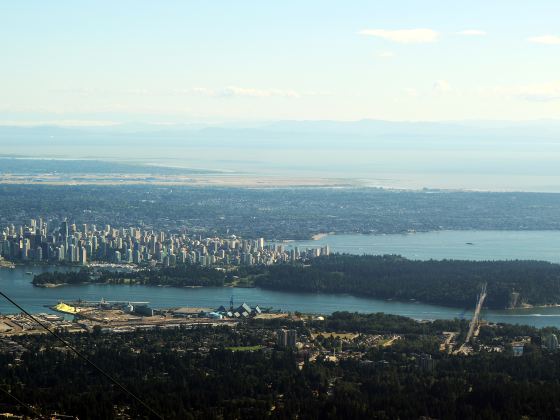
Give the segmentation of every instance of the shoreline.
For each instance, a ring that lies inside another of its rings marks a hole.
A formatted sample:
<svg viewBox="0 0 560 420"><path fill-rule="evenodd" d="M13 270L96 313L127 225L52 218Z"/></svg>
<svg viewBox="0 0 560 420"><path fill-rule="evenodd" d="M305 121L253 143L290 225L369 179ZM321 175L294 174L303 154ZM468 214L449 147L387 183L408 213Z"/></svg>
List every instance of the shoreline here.
<svg viewBox="0 0 560 420"><path fill-rule="evenodd" d="M522 310L520 311L527 310L536 309L555 308L560 307L560 303L554 303L550 304L538 304L534 305L530 304L525 304L522 306L514 308L506 308L506 310Z"/></svg>
<svg viewBox="0 0 560 420"><path fill-rule="evenodd" d="M38 285L32 284L33 287L44 288L56 288L68 285L68 283L55 284L53 283L44 283L46 284L42 284Z"/></svg>
<svg viewBox="0 0 560 420"><path fill-rule="evenodd" d="M82 282L84 283L71 284L74 286L84 286L92 284L98 285L119 286L141 286L159 288L210 289L218 288L243 289L259 288L266 291L276 291L290 293L297 293L303 295L319 295L323 294L328 295L336 295L340 294L353 296L359 298L370 299L391 302L398 302L407 303L412 302L426 305L439 306L446 308L460 309L469 311L473 308L462 308L455 306L451 306L438 303L413 299L407 300L398 300L391 298L387 299L366 295L347 293L311 292L295 292L295 291L261 287L253 285L241 286L229 284L225 284L221 286L182 285L166 285L162 284L152 285L140 283L125 283L103 282ZM516 311L528 311L532 309L560 308L560 302L553 304L530 305L514 308L483 308L483 310L494 311L502 311L512 313ZM56 284L52 283L48 283L37 285L31 283L32 287L45 288L56 288L71 285L67 283Z"/></svg>
<svg viewBox="0 0 560 420"><path fill-rule="evenodd" d="M330 235L328 234L330 233L320 233L312 235L311 239L314 241L317 241L322 239Z"/></svg>
<svg viewBox="0 0 560 420"><path fill-rule="evenodd" d="M335 295L339 293L317 292L306 292L300 293L301 291L270 287L259 287L252 284L242 284L244 285L232 284L227 282L222 285L211 285L189 284L185 285L165 284L149 284L142 282L137 282L132 279L123 279L119 281L105 281L103 282L95 281L79 283L52 283L34 284L30 282L34 287L43 288L55 288L70 285L76 286L92 284L101 285L107 284L116 286L118 285L135 286L160 287L181 287L193 289L204 288L222 288L226 287L234 289L259 288L265 290L275 290L283 292L303 294L322 294ZM560 308L560 302L542 303L529 304L525 303L515 307L485 307L485 310L496 311L512 314L531 314L531 311L545 310L549 309ZM17 264L18 271L22 273L26 268L34 266L51 267L60 267L62 271L69 271L78 267L72 265L58 264L53 265L44 263L38 264L31 262L25 263L21 262ZM440 302L420 300L417 302L424 304L465 310L469 311L473 309L469 306L462 308L456 305L450 305ZM360 293L341 293L351 295L360 298L389 301L393 299L386 299L377 296ZM410 299L401 299L400 302L408 302ZM328 235L322 232L316 235ZM31 274L26 272L25 274Z"/></svg>

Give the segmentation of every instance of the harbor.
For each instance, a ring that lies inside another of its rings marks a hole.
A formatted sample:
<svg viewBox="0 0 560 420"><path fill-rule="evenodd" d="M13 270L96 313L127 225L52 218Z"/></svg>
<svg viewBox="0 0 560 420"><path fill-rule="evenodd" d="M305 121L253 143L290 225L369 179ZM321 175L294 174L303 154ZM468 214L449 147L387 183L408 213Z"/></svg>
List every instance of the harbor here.
<svg viewBox="0 0 560 420"><path fill-rule="evenodd" d="M404 316L419 320L450 319L471 319L476 296L473 296L472 304L464 308L440 306L416 301L403 301L376 299L345 294L299 293L263 289L258 287L249 288L213 287L162 287L142 285L86 284L78 285L67 285L50 288L34 287L31 282L33 277L25 273L31 271L35 274L46 272L80 270L70 266L19 265L12 269L0 269L0 286L3 292L12 297L29 312L36 314L45 312L55 314L50 308L61 302L88 301L100 301L103 297L108 300L123 302L149 302L154 309L188 307L217 308L221 306L228 306L232 293L236 303L248 302L257 304L262 308L269 308L288 313L298 312L320 314L329 314L339 311L370 313L382 312ZM490 322L529 325L537 327L560 326L560 307L555 306L506 310L489 310L482 307L481 318ZM0 301L0 314L17 314L19 310L5 301ZM466 243L465 238L474 234L468 231L462 234L458 232L453 235L457 242ZM555 232L543 232L539 237L544 241L550 238ZM535 236L536 232L526 232L529 241ZM416 240L419 234L404 236ZM480 244L483 238L479 235L476 244ZM479 246L463 246L470 250ZM517 234L518 239L524 237L522 232ZM437 239L438 234L432 234L430 238ZM380 240L379 236L369 240ZM534 248L540 248L539 242Z"/></svg>
<svg viewBox="0 0 560 420"><path fill-rule="evenodd" d="M221 306L216 308L204 307L178 307L155 310L149 306L149 302L108 301L102 298L100 301L85 301L81 300L65 302L61 301L49 307L54 313L41 312L34 315L35 320L21 313L6 315L0 315L0 335L5 337L34 334L43 334L47 332L44 326L54 331L73 332L93 332L97 330L101 332L119 333L158 328L190 328L196 326L227 326L232 327L242 320L256 318L268 319L288 317L286 313L263 312L258 306L251 306L244 302L235 308L232 301L228 308Z"/></svg>

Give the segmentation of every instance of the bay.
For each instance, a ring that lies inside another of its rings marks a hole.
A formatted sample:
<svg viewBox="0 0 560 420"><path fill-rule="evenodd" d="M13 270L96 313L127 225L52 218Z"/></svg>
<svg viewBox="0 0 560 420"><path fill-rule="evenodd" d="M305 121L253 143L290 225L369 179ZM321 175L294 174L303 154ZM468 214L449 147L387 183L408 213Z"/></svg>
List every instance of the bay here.
<svg viewBox="0 0 560 420"><path fill-rule="evenodd" d="M296 246L300 249L323 247L328 244L331 252L354 254L360 255L365 254L375 255L392 254L398 254L410 259L423 260L435 259L486 260L539 260L560 263L560 231L487 231L466 230L462 231L440 231L379 235L350 234L338 235L326 235L317 240L284 242L285 248L290 249Z"/></svg>
<svg viewBox="0 0 560 420"><path fill-rule="evenodd" d="M32 313L51 312L46 306L55 305L59 300L70 301L79 299L97 301L103 299L117 301L148 301L153 308L165 308L183 306L216 308L221 305L227 306L232 295L236 306L244 302L253 306L258 305L284 311L327 314L337 311L346 311L368 313L381 312L405 316L420 320L470 318L472 311L459 308L452 308L413 302L401 302L357 297L344 294L308 294L274 291L257 288L177 288L165 287L87 284L89 285L64 286L55 288L36 288L31 285L32 276L25 273L31 271L36 274L46 271L54 271L54 267L18 267L14 269L0 269L0 289ZM551 326L560 327L560 308L535 308L528 310L504 311L483 311L482 317L488 321L530 325L538 327ZM16 313L19 311L3 299L0 303L0 313ZM59 267L56 269L67 271L68 267ZM475 303L473 296L473 308Z"/></svg>

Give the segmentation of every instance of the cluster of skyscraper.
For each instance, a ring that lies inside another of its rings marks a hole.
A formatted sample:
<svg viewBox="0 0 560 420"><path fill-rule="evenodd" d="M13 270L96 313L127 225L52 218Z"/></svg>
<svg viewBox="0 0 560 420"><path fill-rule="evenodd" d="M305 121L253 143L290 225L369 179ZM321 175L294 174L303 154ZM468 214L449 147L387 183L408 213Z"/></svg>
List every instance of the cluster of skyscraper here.
<svg viewBox="0 0 560 420"><path fill-rule="evenodd" d="M10 260L64 262L85 265L92 261L119 263L128 263L173 266L179 263L199 264L204 266L223 265L236 265L273 264L300 260L329 254L329 246L302 251L296 247L287 251L282 244L267 244L263 238L253 239L240 239L233 235L226 238L211 238L193 237L185 232L181 233L147 230L136 227L122 228L113 228L109 225L102 227L84 224L79 227L66 221L52 225L40 219L30 219L29 223L18 227L11 225L0 231L0 256Z"/></svg>

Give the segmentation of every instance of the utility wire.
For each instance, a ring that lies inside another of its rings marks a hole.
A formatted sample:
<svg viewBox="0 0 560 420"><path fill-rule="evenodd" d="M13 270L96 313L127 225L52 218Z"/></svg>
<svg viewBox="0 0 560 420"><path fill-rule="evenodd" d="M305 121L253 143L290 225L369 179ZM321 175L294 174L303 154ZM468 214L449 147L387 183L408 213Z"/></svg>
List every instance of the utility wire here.
<svg viewBox="0 0 560 420"><path fill-rule="evenodd" d="M136 401L139 403L152 414L158 418L163 420L163 416L158 413L146 403L114 378L108 373L98 366L73 346L42 322L22 307L16 302L0 290L0 295L13 305L23 312L25 315L38 324L67 347L79 357L103 375Z"/></svg>
<svg viewBox="0 0 560 420"><path fill-rule="evenodd" d="M44 417L37 409L30 405L24 402L8 391L1 386L0 387L0 391L2 391L21 405L25 407L32 412L33 412L39 416L38 418L44 418Z"/></svg>

